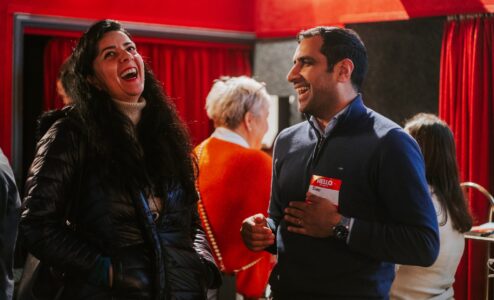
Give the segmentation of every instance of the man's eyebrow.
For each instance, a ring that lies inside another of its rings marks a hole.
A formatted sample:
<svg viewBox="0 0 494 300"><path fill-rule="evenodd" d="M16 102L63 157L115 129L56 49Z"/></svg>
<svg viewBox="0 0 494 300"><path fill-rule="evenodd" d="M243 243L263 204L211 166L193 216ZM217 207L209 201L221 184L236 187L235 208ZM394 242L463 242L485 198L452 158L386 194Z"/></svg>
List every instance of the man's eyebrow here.
<svg viewBox="0 0 494 300"><path fill-rule="evenodd" d="M314 61L314 58L310 56L299 56L301 57L297 57L294 61L295 64L298 60L299 62L305 60Z"/></svg>

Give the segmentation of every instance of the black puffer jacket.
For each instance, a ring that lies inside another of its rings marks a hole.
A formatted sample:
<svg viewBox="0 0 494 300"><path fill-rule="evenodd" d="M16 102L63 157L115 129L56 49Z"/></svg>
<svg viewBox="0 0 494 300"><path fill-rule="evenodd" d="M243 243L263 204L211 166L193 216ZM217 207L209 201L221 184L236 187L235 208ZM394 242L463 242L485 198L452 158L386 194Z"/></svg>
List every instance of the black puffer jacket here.
<svg viewBox="0 0 494 300"><path fill-rule="evenodd" d="M57 121L40 140L35 158L28 175L21 226L21 231L32 254L65 273L65 285L63 299L205 299L206 289L217 287L221 282L219 271L216 266L197 214L195 200L191 202L179 184L169 184L164 212L157 221L153 221L146 199L143 195L132 195L125 189L125 175L112 172L106 169L109 164L101 158L93 157L87 147L82 128L68 112L68 116ZM101 256L111 258L114 274L113 287L92 285L88 278L94 275L94 269ZM111 181L103 174L111 174Z"/></svg>

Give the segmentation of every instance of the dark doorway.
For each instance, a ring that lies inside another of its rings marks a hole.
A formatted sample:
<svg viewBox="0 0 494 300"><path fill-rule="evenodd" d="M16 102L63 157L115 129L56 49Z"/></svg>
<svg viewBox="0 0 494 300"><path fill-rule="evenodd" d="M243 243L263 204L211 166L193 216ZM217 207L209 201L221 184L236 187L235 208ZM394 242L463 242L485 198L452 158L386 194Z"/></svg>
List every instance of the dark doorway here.
<svg viewBox="0 0 494 300"><path fill-rule="evenodd" d="M29 35L25 35L24 38L23 92L23 96L22 105L23 109L22 114L22 123L23 129L22 140L23 144L22 175L20 182L21 187L19 189L22 197L23 191L23 186L26 179L27 171L33 159L35 148L35 140L36 120L42 114L43 100L43 75L44 69L43 65L44 49L47 42L51 38L47 36Z"/></svg>

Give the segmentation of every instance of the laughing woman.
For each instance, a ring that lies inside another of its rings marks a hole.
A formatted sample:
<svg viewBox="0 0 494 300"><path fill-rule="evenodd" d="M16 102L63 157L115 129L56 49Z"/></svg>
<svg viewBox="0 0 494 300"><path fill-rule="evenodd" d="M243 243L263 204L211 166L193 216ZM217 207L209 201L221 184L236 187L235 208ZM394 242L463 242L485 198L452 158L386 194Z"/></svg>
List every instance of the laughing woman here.
<svg viewBox="0 0 494 300"><path fill-rule="evenodd" d="M195 169L188 136L173 107L139 54L129 34L118 22L106 20L96 23L82 36L73 53L76 103L67 116L55 122L38 144L37 154L29 171L21 227L30 252L44 263L64 273L64 288L60 299L205 299L207 289L217 287L221 280L196 211L197 198L194 183Z"/></svg>

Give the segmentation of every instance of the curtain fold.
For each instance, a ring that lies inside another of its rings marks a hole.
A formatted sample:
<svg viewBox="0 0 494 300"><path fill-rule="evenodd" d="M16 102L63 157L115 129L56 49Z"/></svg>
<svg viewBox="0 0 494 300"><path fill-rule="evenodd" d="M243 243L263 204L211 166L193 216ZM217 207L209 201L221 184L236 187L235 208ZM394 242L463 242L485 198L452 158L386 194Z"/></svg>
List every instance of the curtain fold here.
<svg viewBox="0 0 494 300"><path fill-rule="evenodd" d="M252 76L251 63L252 48L250 45L176 41L170 40L163 40L135 37L138 51L149 65L156 77L163 85L165 92L174 103L181 117L189 128L193 143L197 144L209 136L214 129L205 112L205 99L215 79L221 76L238 76L243 75ZM65 59L70 54L71 50L65 52L65 45L72 43L66 38L57 38L50 41L45 50L44 75L45 85L44 110L62 107L57 100L55 84L58 70Z"/></svg>
<svg viewBox="0 0 494 300"><path fill-rule="evenodd" d="M166 92L174 102L180 115L188 126L194 143L197 144L209 136L212 131L213 127L205 112L205 100L214 80L221 76L237 76L244 75L251 76L251 65L250 61L251 49L241 45L228 47L216 46L210 44L198 45L180 45L140 43L137 51L144 52L146 60L157 77L163 84Z"/></svg>
<svg viewBox="0 0 494 300"><path fill-rule="evenodd" d="M454 134L457 145L457 153L461 181L473 181L487 188L491 193L494 189L494 89L494 50L493 46L494 34L494 17L490 16L470 16L457 17L446 22L443 36L441 56L439 108L439 116L449 124ZM485 299L486 277L486 243L479 241L467 241L463 257L458 268L454 287L456 300L468 299L472 300ZM483 223L488 220L489 202L483 196L470 190L467 195L472 213L476 224Z"/></svg>
<svg viewBox="0 0 494 300"><path fill-rule="evenodd" d="M60 68L67 57L71 54L72 50L76 43L74 39L66 38L56 38L49 41L46 45L44 51L44 60L43 64L44 70L44 81L43 110L59 109L63 107L63 103L62 99L58 94L56 87L56 83Z"/></svg>

